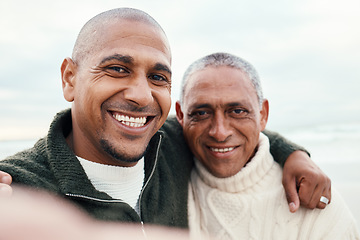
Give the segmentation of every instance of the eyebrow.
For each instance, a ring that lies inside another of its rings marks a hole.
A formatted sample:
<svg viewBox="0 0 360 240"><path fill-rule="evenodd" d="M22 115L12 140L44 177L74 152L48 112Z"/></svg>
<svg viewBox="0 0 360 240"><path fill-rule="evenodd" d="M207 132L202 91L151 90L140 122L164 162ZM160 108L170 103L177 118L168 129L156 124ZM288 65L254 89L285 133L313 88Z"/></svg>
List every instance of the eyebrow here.
<svg viewBox="0 0 360 240"><path fill-rule="evenodd" d="M193 109L206 108L210 108L211 106L211 104L208 104L204 103L206 104L195 104L190 107Z"/></svg>
<svg viewBox="0 0 360 240"><path fill-rule="evenodd" d="M207 108L212 108L212 104L206 103L202 103L198 104L195 104L191 106L192 109ZM244 105L238 102L232 102L224 104L228 107L231 107L244 106Z"/></svg>
<svg viewBox="0 0 360 240"><path fill-rule="evenodd" d="M232 102L225 104L229 107L243 106L245 105L239 102Z"/></svg>
<svg viewBox="0 0 360 240"><path fill-rule="evenodd" d="M121 62L129 64L129 63L133 63L134 61L133 57L127 55L115 54L104 58L100 63L101 64L103 64L108 61L115 60L121 61Z"/></svg>
<svg viewBox="0 0 360 240"><path fill-rule="evenodd" d="M172 73L170 69L167 65L160 63L156 63L154 67L154 70L160 71L164 71L168 72L171 76Z"/></svg>

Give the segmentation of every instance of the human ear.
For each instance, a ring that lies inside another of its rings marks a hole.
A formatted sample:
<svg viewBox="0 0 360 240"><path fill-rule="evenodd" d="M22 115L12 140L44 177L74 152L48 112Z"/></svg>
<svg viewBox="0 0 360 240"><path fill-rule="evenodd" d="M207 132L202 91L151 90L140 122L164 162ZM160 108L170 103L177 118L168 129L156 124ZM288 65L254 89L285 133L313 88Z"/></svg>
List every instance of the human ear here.
<svg viewBox="0 0 360 240"><path fill-rule="evenodd" d="M70 102L74 101L74 93L76 69L77 67L75 62L70 58L65 58L61 66L61 70L62 86L64 98L69 102Z"/></svg>
<svg viewBox="0 0 360 240"><path fill-rule="evenodd" d="M261 130L262 132L265 128L268 120L269 110L269 103L267 99L264 99L261 108L262 106L262 108L260 112L260 122Z"/></svg>
<svg viewBox="0 0 360 240"><path fill-rule="evenodd" d="M183 126L183 121L184 115L181 109L181 105L179 101L177 101L175 105L176 111L176 117L180 125Z"/></svg>

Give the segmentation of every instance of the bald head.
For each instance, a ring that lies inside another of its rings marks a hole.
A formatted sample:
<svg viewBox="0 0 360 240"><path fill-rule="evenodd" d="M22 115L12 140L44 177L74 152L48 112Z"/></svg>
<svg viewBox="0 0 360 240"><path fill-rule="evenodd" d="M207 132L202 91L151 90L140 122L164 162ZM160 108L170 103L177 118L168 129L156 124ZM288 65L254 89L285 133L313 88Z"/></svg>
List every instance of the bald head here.
<svg viewBox="0 0 360 240"><path fill-rule="evenodd" d="M127 8L117 8L99 14L94 17L87 22L80 31L73 49L72 58L75 62L80 63L87 55L92 53L93 50L100 46L99 41L103 31L110 24L116 21L122 20L127 21L141 22L153 27L160 29L165 35L165 33L162 28L157 21L148 14L142 11L137 9Z"/></svg>

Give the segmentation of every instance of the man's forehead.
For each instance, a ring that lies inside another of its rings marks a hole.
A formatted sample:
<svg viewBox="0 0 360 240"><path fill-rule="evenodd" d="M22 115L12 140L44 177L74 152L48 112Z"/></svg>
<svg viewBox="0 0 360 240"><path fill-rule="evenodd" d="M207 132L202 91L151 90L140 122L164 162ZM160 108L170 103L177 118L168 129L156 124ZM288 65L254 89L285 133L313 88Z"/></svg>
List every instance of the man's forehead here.
<svg viewBox="0 0 360 240"><path fill-rule="evenodd" d="M136 21L120 20L113 20L110 22L106 23L104 27L100 28L99 31L94 31L93 34L92 52L97 59L98 64L110 60L131 63L142 61L152 61L152 65L157 68L160 67L169 72L171 65L171 54L166 37L163 33L162 30L157 27L150 24Z"/></svg>
<svg viewBox="0 0 360 240"><path fill-rule="evenodd" d="M247 75L242 72L241 70L229 67L221 68L212 67L210 68L206 68L190 76L186 90L184 93L184 104L189 108L199 108L206 106L210 108L214 108L239 105L245 105L249 98L256 97L256 91ZM225 72L221 70L226 70Z"/></svg>
<svg viewBox="0 0 360 240"><path fill-rule="evenodd" d="M105 35L100 34L100 36L106 40L108 40L108 35L113 36L120 39L122 38L126 39L136 39L134 38L143 39L141 40L148 43L159 44L163 44L170 53L170 48L168 40L164 32L159 27L149 23L140 21L132 20L116 19L108 23L103 29L103 34Z"/></svg>
<svg viewBox="0 0 360 240"><path fill-rule="evenodd" d="M249 77L245 72L240 69L234 67L228 66L209 66L197 71L190 75L187 81L187 87L186 91L191 91L203 88L215 89L220 88L227 90L238 88L243 88L244 86L248 86L253 87L253 86Z"/></svg>

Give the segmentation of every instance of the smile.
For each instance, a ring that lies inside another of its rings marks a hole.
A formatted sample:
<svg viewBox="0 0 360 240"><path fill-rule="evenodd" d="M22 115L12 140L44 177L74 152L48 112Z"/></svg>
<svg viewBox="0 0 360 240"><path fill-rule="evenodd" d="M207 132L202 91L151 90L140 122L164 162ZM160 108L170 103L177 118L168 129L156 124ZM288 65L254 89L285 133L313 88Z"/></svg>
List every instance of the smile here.
<svg viewBox="0 0 360 240"><path fill-rule="evenodd" d="M132 127L137 128L144 126L146 122L146 117L130 117L126 115L116 114L118 113L113 113L112 115L116 120L125 125L128 126Z"/></svg>
<svg viewBox="0 0 360 240"><path fill-rule="evenodd" d="M227 148L210 148L211 151L215 152L224 153L232 151L234 148L235 147L231 147Z"/></svg>

